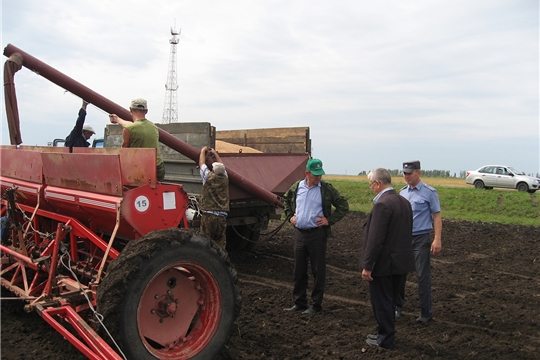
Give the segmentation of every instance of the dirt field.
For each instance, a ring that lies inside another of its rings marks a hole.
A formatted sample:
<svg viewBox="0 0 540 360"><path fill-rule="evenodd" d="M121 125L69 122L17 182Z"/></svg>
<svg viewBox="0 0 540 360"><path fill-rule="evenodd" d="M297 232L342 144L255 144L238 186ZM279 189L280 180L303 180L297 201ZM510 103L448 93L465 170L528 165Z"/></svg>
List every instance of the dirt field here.
<svg viewBox="0 0 540 360"><path fill-rule="evenodd" d="M265 239L251 252L230 253L230 257L240 274L239 286L243 294L243 304L237 330L233 333L227 347L227 359L273 359L278 360L311 359L339 360L364 359L540 359L540 228L450 221L443 221L443 254L432 260L433 276L434 319L426 325L417 324L415 320L419 313L417 302L415 276L410 274L407 285L407 301L403 315L397 322L396 348L392 351L371 348L364 343L366 335L374 332L376 323L371 310L367 284L361 281L358 265L361 225L365 217L363 213L349 213L334 229L335 237L329 241L327 256L328 261L327 284L322 311L314 316L284 313L283 308L292 306L292 250L291 227L287 225L272 240ZM1 359L84 359L82 355L35 314L25 314L19 302L1 301Z"/></svg>

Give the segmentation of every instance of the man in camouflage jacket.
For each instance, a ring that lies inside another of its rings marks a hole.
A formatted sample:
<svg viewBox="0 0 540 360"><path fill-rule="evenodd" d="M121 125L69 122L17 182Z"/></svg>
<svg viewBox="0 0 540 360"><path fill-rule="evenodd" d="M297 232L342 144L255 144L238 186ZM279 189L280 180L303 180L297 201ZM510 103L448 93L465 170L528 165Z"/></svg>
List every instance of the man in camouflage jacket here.
<svg viewBox="0 0 540 360"><path fill-rule="evenodd" d="M199 161L200 173L203 183L200 204L200 208L202 215L200 229L200 233L205 234L220 245L224 250L226 247L226 233L227 223L226 218L229 211L229 182L228 175L222 162L217 152L213 149L205 147L201 150ZM206 164L206 160L207 156L214 161L210 170Z"/></svg>

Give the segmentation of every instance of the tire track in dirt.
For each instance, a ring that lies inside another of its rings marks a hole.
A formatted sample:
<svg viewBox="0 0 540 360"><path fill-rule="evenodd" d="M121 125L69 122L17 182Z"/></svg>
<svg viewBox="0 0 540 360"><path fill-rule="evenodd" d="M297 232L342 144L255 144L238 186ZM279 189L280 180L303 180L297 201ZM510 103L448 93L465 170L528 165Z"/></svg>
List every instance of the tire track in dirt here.
<svg viewBox="0 0 540 360"><path fill-rule="evenodd" d="M350 270L345 269L334 266L327 264L326 266L327 270L330 270L336 272L336 273L345 274L348 276L356 276L360 277L361 275L360 271ZM273 254L261 254L257 256L269 258L276 258L281 260L285 260L291 263L294 263L294 258Z"/></svg>
<svg viewBox="0 0 540 360"><path fill-rule="evenodd" d="M326 266L327 270L329 270L337 274L345 275L344 278L355 277L361 278L361 272L359 271L346 269L327 264ZM280 255L270 254L261 254L257 256L269 258L279 258L277 259L285 260L291 263L294 263L294 259L292 258ZM413 282L406 281L408 282L406 283L413 284Z"/></svg>
<svg viewBox="0 0 540 360"><path fill-rule="evenodd" d="M490 329L485 327L462 323L455 322L438 318L435 321L454 327L471 329L472 330L488 332L492 334L496 334L508 336L523 336L533 341L540 343L540 337L520 333L499 331ZM275 289L285 289L290 290L291 284L288 282L277 281L270 278L256 276L243 273L240 272L239 283L243 282ZM325 294L325 299L343 303L350 305L361 306L371 309L371 303L354 299L329 294ZM411 317L416 317L415 313L404 312L401 314ZM287 257L275 255L272 255L268 257L278 257L287 259Z"/></svg>

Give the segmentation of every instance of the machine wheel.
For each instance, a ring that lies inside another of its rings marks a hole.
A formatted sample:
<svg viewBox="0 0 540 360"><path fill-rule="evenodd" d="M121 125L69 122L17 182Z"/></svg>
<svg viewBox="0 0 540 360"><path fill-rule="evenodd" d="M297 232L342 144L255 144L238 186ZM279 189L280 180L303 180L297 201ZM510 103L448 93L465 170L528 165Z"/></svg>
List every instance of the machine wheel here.
<svg viewBox="0 0 540 360"><path fill-rule="evenodd" d="M483 181L479 180L476 180L474 183L474 187L477 189L483 189L485 187Z"/></svg>
<svg viewBox="0 0 540 360"><path fill-rule="evenodd" d="M252 241L247 242L246 246L245 246L244 250L248 251L253 250L260 237L260 230L252 230L250 236L250 240Z"/></svg>
<svg viewBox="0 0 540 360"><path fill-rule="evenodd" d="M247 237L249 239L250 234L249 233L249 228L245 225L232 225L227 227L226 234L227 241L226 248L227 251L238 251L243 250L246 246L248 242L246 239Z"/></svg>
<svg viewBox="0 0 540 360"><path fill-rule="evenodd" d="M260 236L260 230L254 230L248 225L238 225L236 226L229 226L227 229L227 245L226 247L227 251L237 251L246 250L248 251L253 249Z"/></svg>
<svg viewBox="0 0 540 360"><path fill-rule="evenodd" d="M521 192L524 192L529 190L529 188L527 184L522 182L517 185L517 190Z"/></svg>
<svg viewBox="0 0 540 360"><path fill-rule="evenodd" d="M129 242L118 258L112 261L102 282L97 288L97 311L103 315L103 322L128 359L213 359L217 357L228 340L240 308L241 298L236 288L237 275L229 260L227 253L207 237L185 229L156 230L139 240ZM102 337L108 338L102 330Z"/></svg>

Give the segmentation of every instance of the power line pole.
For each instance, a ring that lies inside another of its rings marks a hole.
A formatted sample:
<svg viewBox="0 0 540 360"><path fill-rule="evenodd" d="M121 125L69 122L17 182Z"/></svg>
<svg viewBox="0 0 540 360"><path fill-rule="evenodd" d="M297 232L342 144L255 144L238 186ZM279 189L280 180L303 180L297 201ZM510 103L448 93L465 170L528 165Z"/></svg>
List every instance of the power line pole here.
<svg viewBox="0 0 540 360"><path fill-rule="evenodd" d="M171 27L171 32L172 38L168 41L171 45L169 65L167 80L165 86L166 90L163 116L162 123L172 123L178 121L177 96L176 92L178 88L176 71L177 67L177 45L179 41L178 36L181 30L176 31L175 29Z"/></svg>

